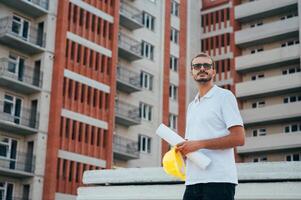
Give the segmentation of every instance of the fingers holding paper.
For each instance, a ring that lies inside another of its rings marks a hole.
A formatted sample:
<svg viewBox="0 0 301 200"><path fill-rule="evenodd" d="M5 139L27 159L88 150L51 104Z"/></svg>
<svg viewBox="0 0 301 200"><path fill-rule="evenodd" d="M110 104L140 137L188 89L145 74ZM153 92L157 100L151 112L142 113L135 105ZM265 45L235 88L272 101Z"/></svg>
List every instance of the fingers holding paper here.
<svg viewBox="0 0 301 200"><path fill-rule="evenodd" d="M180 151L183 156L185 156L189 153L196 151L202 148L203 148L203 144L201 140L197 140L193 141L185 141L180 143L176 145L176 151Z"/></svg>

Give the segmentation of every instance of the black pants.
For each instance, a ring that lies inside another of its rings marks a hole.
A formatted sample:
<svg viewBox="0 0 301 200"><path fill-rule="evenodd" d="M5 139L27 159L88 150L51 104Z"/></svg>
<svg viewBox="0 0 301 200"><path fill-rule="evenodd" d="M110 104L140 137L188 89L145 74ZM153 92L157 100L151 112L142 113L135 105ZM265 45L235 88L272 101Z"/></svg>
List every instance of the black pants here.
<svg viewBox="0 0 301 200"><path fill-rule="evenodd" d="M200 184L188 185L187 184L186 189L183 198L183 200L234 200L235 190L235 186L237 185L230 183L198 183Z"/></svg>

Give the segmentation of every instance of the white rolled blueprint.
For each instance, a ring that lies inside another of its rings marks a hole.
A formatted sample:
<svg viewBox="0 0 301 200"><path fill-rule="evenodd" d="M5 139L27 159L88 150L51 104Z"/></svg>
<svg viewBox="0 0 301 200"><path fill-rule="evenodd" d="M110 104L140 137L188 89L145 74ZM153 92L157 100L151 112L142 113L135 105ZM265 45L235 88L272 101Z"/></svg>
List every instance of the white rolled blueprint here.
<svg viewBox="0 0 301 200"><path fill-rule="evenodd" d="M159 124L161 125L157 128L156 133L159 136L171 145L174 146L175 146L179 143L185 141L183 138L169 128L163 124ZM203 154L199 152L191 152L186 155L187 158L189 159L202 169L206 169L206 167L210 164L211 160L206 156Z"/></svg>

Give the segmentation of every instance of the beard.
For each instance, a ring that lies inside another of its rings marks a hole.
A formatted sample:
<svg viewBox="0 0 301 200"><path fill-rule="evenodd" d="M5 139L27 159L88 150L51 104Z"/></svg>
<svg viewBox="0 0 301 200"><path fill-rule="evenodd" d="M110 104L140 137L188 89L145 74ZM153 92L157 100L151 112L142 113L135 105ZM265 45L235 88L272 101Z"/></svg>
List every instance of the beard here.
<svg viewBox="0 0 301 200"><path fill-rule="evenodd" d="M203 84L208 82L211 81L212 77L212 75L211 77L208 73L204 72L199 72L195 78L194 77L195 81L197 81L199 83ZM199 75L200 75L203 74L207 75L207 77L199 77Z"/></svg>

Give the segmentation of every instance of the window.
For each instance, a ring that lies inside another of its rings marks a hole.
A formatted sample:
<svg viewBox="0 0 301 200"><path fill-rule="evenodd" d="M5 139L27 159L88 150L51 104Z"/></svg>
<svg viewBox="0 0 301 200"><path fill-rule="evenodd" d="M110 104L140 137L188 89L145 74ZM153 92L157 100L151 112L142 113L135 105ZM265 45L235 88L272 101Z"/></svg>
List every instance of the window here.
<svg viewBox="0 0 301 200"><path fill-rule="evenodd" d="M145 12L143 12L142 15L142 23L144 26L145 27L150 30L154 31L155 25L155 17Z"/></svg>
<svg viewBox="0 0 301 200"><path fill-rule="evenodd" d="M264 74L254 74L256 75L252 75L251 78L252 81L262 78L264 78Z"/></svg>
<svg viewBox="0 0 301 200"><path fill-rule="evenodd" d="M5 138L1 138L0 136L0 157L10 158L9 157L10 147L10 143L9 138L3 137Z"/></svg>
<svg viewBox="0 0 301 200"><path fill-rule="evenodd" d="M8 66L8 72L12 73L13 74L18 77L18 80L22 81L24 76L25 60L25 59L17 55L9 53Z"/></svg>
<svg viewBox="0 0 301 200"><path fill-rule="evenodd" d="M21 110L22 100L11 95L8 95L6 94L4 99L3 112L8 114L12 116L15 123L19 124L20 122Z"/></svg>
<svg viewBox="0 0 301 200"><path fill-rule="evenodd" d="M177 100L178 92L178 87L176 85L172 84L170 84L169 89L169 95L170 99L175 100Z"/></svg>
<svg viewBox="0 0 301 200"><path fill-rule="evenodd" d="M301 157L299 153L293 153L295 154L290 154L286 155L286 161L290 161L288 162L293 161L300 161L300 157Z"/></svg>
<svg viewBox="0 0 301 200"><path fill-rule="evenodd" d="M261 136L265 136L266 134L266 129L265 128L261 128L259 129L255 129L251 132L253 132L253 137Z"/></svg>
<svg viewBox="0 0 301 200"><path fill-rule="evenodd" d="M281 47L291 46L294 45L299 44L299 39L294 39L296 40L292 40L286 41L282 43L281 42Z"/></svg>
<svg viewBox="0 0 301 200"><path fill-rule="evenodd" d="M143 120L151 121L152 119L152 106L149 105L141 102L139 108L139 114L140 118L145 119Z"/></svg>
<svg viewBox="0 0 301 200"><path fill-rule="evenodd" d="M172 71L177 72L178 70L178 58L174 56L170 56L170 68Z"/></svg>
<svg viewBox="0 0 301 200"><path fill-rule="evenodd" d="M293 103L299 101L301 101L301 93L300 95L296 95L288 96L283 98L283 103Z"/></svg>
<svg viewBox="0 0 301 200"><path fill-rule="evenodd" d="M146 58L153 60L154 56L154 46L144 41L142 41L141 55Z"/></svg>
<svg viewBox="0 0 301 200"><path fill-rule="evenodd" d="M251 54L253 54L264 51L265 50L261 47L259 48L253 49L251 50Z"/></svg>
<svg viewBox="0 0 301 200"><path fill-rule="evenodd" d="M13 199L13 197L14 185L12 183L8 183L3 181L1 182L0 183L0 195L1 199L9 200Z"/></svg>
<svg viewBox="0 0 301 200"><path fill-rule="evenodd" d="M138 135L138 149L140 152L147 153L151 153L151 138L147 136L143 135Z"/></svg>
<svg viewBox="0 0 301 200"><path fill-rule="evenodd" d="M255 22L250 24L250 28L253 28L258 26L262 26L263 24L263 22L261 21L257 22Z"/></svg>
<svg viewBox="0 0 301 200"><path fill-rule="evenodd" d="M280 20L283 20L288 19L293 17L298 16L298 12L293 12L295 13L289 13L280 17Z"/></svg>
<svg viewBox="0 0 301 200"><path fill-rule="evenodd" d="M258 102L253 102L252 104L252 108L258 108L266 106L265 105L265 101L256 101Z"/></svg>
<svg viewBox="0 0 301 200"><path fill-rule="evenodd" d="M153 75L150 74L146 72L142 71L141 70L140 77L140 81L141 87L148 90L152 90L153 86Z"/></svg>
<svg viewBox="0 0 301 200"><path fill-rule="evenodd" d="M9 160L10 165L10 169L15 169L16 165L17 147L17 140L15 140L11 138L0 136L0 159L1 157Z"/></svg>
<svg viewBox="0 0 301 200"><path fill-rule="evenodd" d="M294 123L292 124L291 124L284 126L284 132L286 133L301 132L301 123Z"/></svg>
<svg viewBox="0 0 301 200"><path fill-rule="evenodd" d="M169 117L169 127L172 129L177 130L177 116L174 114L170 114Z"/></svg>
<svg viewBox="0 0 301 200"><path fill-rule="evenodd" d="M174 28L171 28L171 30L170 41L175 42L173 43L178 44L179 36L179 31Z"/></svg>
<svg viewBox="0 0 301 200"><path fill-rule="evenodd" d="M26 20L22 18L17 16L13 16L12 26L11 29L12 27L12 32L17 35L21 37L23 37L21 38L27 41L29 38L29 25L30 25L29 21Z"/></svg>
<svg viewBox="0 0 301 200"><path fill-rule="evenodd" d="M282 70L282 75L292 74L297 73L301 71L300 68L301 70L300 66L293 66L291 67L290 67L286 69Z"/></svg>
<svg viewBox="0 0 301 200"><path fill-rule="evenodd" d="M171 14L175 16L179 16L179 3L175 2L177 1L172 0L171 3Z"/></svg>
<svg viewBox="0 0 301 200"><path fill-rule="evenodd" d="M263 162L267 161L267 157L265 156L260 156L262 157L257 157L253 159L253 162Z"/></svg>

